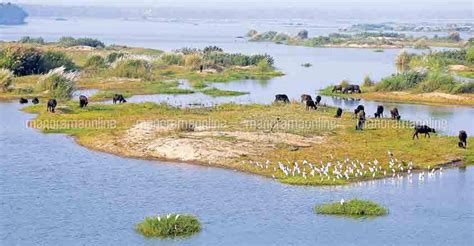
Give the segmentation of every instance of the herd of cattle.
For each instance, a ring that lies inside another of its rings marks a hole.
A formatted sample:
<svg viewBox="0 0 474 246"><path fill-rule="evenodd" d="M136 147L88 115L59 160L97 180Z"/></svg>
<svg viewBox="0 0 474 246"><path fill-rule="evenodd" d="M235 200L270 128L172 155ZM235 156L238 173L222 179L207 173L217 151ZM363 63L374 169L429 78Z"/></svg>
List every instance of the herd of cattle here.
<svg viewBox="0 0 474 246"><path fill-rule="evenodd" d="M311 96L307 94L303 94L301 97L301 103L305 104L307 110L317 110L317 106L321 104L321 96L317 95L314 101ZM363 130L366 119L365 109L363 105L358 105L354 112L355 117L358 119L356 130ZM412 138L418 137L419 134L424 134L430 138L429 132L436 133L435 129L431 128L426 125L418 125L414 127L415 131ZM467 144L467 135L466 131L462 130L459 133L459 147L466 148ZM47 111L50 112L55 113L55 109L58 103L56 99L49 99L47 102ZM277 94L275 97L275 102L284 103L290 103L288 96L284 94ZM125 103L126 101L123 95L119 94L115 94L112 100L114 104L119 103ZM88 103L88 98L82 94L79 98L79 106L82 108L87 107ZM400 121L401 117L397 108L390 109L391 118ZM383 105L379 105L374 115L375 118L381 118L383 115L384 109ZM343 112L343 108L337 108L335 117L340 118ZM350 87L351 90L360 92L359 86L353 86L349 85L346 89ZM28 99L24 98L19 99L20 104L24 104L28 103ZM38 104L40 100L36 97L30 101L34 104ZM339 86L334 86L338 87L339 90Z"/></svg>
<svg viewBox="0 0 474 246"><path fill-rule="evenodd" d="M321 101L321 96L317 95L314 101L311 96L307 94L303 94L301 97L301 101L305 106L307 110L316 110ZM354 111L354 115L358 121L355 128L357 130L363 130L364 125L366 120L366 116L365 109L363 105L358 105ZM430 133L436 133L435 129L432 128L426 125L416 125L414 128L414 133L412 139L416 138L419 139L419 134L430 137ZM462 148L466 148L467 144L467 135L466 131L462 130L459 133L459 141L458 145ZM277 94L275 97L275 102L280 103L290 103L288 96L284 94ZM374 114L374 118L383 118L384 107L382 105L378 105L376 112ZM398 109L396 107L390 110L390 114L392 119L397 120L401 119ZM337 108L336 111L335 118L339 118L342 116L343 110L342 108ZM356 92L360 93L359 86L355 86L349 85L346 89L349 87ZM333 90L342 90L342 86L335 86Z"/></svg>

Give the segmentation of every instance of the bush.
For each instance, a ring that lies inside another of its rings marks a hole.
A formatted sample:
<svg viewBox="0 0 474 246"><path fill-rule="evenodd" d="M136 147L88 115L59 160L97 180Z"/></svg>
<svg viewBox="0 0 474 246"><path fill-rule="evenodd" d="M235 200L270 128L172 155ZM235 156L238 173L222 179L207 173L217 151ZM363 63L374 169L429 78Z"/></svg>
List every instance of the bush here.
<svg viewBox="0 0 474 246"><path fill-rule="evenodd" d="M111 72L115 76L129 78L140 78L149 79L151 70L151 65L147 61L139 59L126 59L124 60L120 60L115 63L113 68Z"/></svg>
<svg viewBox="0 0 474 246"><path fill-rule="evenodd" d="M165 53L160 56L162 63L166 65L183 65L184 63L184 59L183 55L174 53Z"/></svg>
<svg viewBox="0 0 474 246"><path fill-rule="evenodd" d="M417 49L427 49L429 48L425 39L421 39L417 40L414 44L414 48Z"/></svg>
<svg viewBox="0 0 474 246"><path fill-rule="evenodd" d="M113 63L119 59L120 59L125 57L125 53L121 52L113 52L109 54L108 54L105 60L108 63Z"/></svg>
<svg viewBox="0 0 474 246"><path fill-rule="evenodd" d="M202 64L202 60L200 56L196 54L188 54L190 55L185 55L184 60L184 65L187 67L193 68L197 68Z"/></svg>
<svg viewBox="0 0 474 246"><path fill-rule="evenodd" d="M378 83L376 85L375 90L380 91L400 91L412 89L416 87L426 76L426 74L412 71L406 72L400 74L394 75L384 78Z"/></svg>
<svg viewBox="0 0 474 246"><path fill-rule="evenodd" d="M76 79L78 75L76 72L66 72L64 67L60 67L50 71L49 73L45 75L38 81L37 90L48 93L50 97L54 98L63 99L67 99L71 98L75 89L75 85Z"/></svg>
<svg viewBox="0 0 474 246"><path fill-rule="evenodd" d="M80 38L76 39L72 37L61 37L58 42L61 45L65 47L80 46L87 46L97 48L104 48L105 46L105 44L100 41L96 39L90 38Z"/></svg>
<svg viewBox="0 0 474 246"><path fill-rule="evenodd" d="M0 69L0 88L3 92L7 92L11 90L12 80L13 82L13 72L7 69Z"/></svg>
<svg viewBox="0 0 474 246"><path fill-rule="evenodd" d="M378 216L387 215L387 210L383 207L371 201L367 201L355 199L346 202L342 202L342 204L339 202L327 204L320 205L315 207L315 212L319 214L342 215L358 217Z"/></svg>
<svg viewBox="0 0 474 246"><path fill-rule="evenodd" d="M472 64L473 62L474 64L474 48L472 47L471 47L467 49L466 48L465 61Z"/></svg>
<svg viewBox="0 0 474 246"><path fill-rule="evenodd" d="M39 44L44 45L45 43L44 39L42 37L34 38L29 36L25 36L21 38L18 42L20 43L24 43Z"/></svg>
<svg viewBox="0 0 474 246"><path fill-rule="evenodd" d="M407 65L410 61L411 55L409 55L406 51L402 51L395 59L396 66L397 65Z"/></svg>
<svg viewBox="0 0 474 246"><path fill-rule="evenodd" d="M345 79L343 80L338 84L344 88L348 86L350 83L350 81L349 81Z"/></svg>
<svg viewBox="0 0 474 246"><path fill-rule="evenodd" d="M39 69L39 63L41 56L41 52L33 48L28 48L17 46L11 46L6 48L0 52L0 68L5 68L10 70L16 75L20 76L33 74L37 74Z"/></svg>
<svg viewBox="0 0 474 246"><path fill-rule="evenodd" d="M223 49L219 47L215 46L208 46L203 49L203 53L218 52L223 52Z"/></svg>
<svg viewBox="0 0 474 246"><path fill-rule="evenodd" d="M262 59L261 62L260 60L256 66L257 70L260 72L267 72L272 70L272 66L270 64L266 59Z"/></svg>
<svg viewBox="0 0 474 246"><path fill-rule="evenodd" d="M474 93L474 82L466 82L462 83L456 83L456 85L452 88L450 92L453 93L457 94L464 93Z"/></svg>
<svg viewBox="0 0 474 246"><path fill-rule="evenodd" d="M366 87L370 87L374 85L374 83L367 74L364 78L362 86Z"/></svg>
<svg viewBox="0 0 474 246"><path fill-rule="evenodd" d="M62 52L48 51L43 54L42 54L40 59L39 62L38 72L41 73L46 73L53 69L63 66L65 69L65 71L71 71L76 70L76 67L72 60L63 53Z"/></svg>
<svg viewBox="0 0 474 246"><path fill-rule="evenodd" d="M454 79L448 74L437 72L430 72L427 76L418 86L418 90L421 92L431 92L439 90L442 91L449 92L454 88L455 84Z"/></svg>
<svg viewBox="0 0 474 246"><path fill-rule="evenodd" d="M102 56L98 55L92 55L87 59L85 64L84 67L90 69L101 69L107 67L106 61L105 60Z"/></svg>
<svg viewBox="0 0 474 246"><path fill-rule="evenodd" d="M135 226L136 231L142 234L146 237L158 237L163 238L172 237L182 237L189 236L201 230L200 224L197 218L191 215L169 214L165 216L146 217L143 222L140 223Z"/></svg>

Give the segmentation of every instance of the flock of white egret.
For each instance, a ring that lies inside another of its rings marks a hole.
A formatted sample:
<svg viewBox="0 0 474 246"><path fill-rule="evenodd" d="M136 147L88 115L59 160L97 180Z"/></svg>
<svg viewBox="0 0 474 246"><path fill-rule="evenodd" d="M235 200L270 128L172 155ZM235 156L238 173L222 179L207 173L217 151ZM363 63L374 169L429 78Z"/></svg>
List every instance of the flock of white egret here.
<svg viewBox="0 0 474 246"><path fill-rule="evenodd" d="M242 165L248 165L253 168L264 170L269 170L272 174L272 178L281 178L300 177L304 179L318 179L322 182L348 181L354 179L364 180L385 177L403 178L404 175L412 178L414 166L412 162L406 162L393 157L393 155L389 150L388 155L389 159L387 163L382 163L376 159L364 162L356 159L352 160L348 158L337 160L330 156L330 161L313 163L306 160L300 161L283 161L271 162L269 159L263 162L253 161L242 161ZM435 168L426 172L426 176L430 177L437 172L442 173L443 168ZM417 176L421 180L425 179L425 172L423 171Z"/></svg>

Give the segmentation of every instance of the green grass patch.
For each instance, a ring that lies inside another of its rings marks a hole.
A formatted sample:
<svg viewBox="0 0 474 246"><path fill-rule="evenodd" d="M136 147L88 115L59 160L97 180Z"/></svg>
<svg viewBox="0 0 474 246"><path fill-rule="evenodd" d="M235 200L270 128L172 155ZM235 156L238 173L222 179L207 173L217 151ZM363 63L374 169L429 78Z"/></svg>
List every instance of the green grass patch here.
<svg viewBox="0 0 474 246"><path fill-rule="evenodd" d="M456 74L461 77L474 79L474 72L470 71L460 71L462 72L457 72Z"/></svg>
<svg viewBox="0 0 474 246"><path fill-rule="evenodd" d="M388 210L374 202L364 200L355 199L345 202L338 202L319 205L314 208L315 212L319 214L338 215L354 217L363 217L382 216L387 214Z"/></svg>
<svg viewBox="0 0 474 246"><path fill-rule="evenodd" d="M191 215L177 214L169 214L165 215L151 217L147 217L140 223L135 226L135 230L140 233L146 237L173 238L176 237L186 237L198 232L202 229L199 221L196 217Z"/></svg>
<svg viewBox="0 0 474 246"><path fill-rule="evenodd" d="M211 89L206 89L201 91L203 94L215 97L224 96L239 96L247 94L249 94L249 92L234 91L228 90L222 90L215 88L209 88Z"/></svg>

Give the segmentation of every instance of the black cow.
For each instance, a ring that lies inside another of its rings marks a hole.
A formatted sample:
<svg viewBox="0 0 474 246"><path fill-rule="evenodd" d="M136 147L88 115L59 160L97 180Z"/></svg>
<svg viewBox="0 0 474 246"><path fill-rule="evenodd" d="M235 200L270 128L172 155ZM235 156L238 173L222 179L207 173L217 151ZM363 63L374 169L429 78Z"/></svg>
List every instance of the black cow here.
<svg viewBox="0 0 474 246"><path fill-rule="evenodd" d="M313 100L307 100L306 103L306 110L314 109L315 110L317 109L316 105Z"/></svg>
<svg viewBox="0 0 474 246"><path fill-rule="evenodd" d="M27 99L22 97L22 98L19 99L19 103L21 104L25 104L29 102L28 101Z"/></svg>
<svg viewBox="0 0 474 246"><path fill-rule="evenodd" d="M32 98L32 103L34 104L38 104L39 102L39 100L36 96L33 100Z"/></svg>
<svg viewBox="0 0 474 246"><path fill-rule="evenodd" d="M308 100L312 100L312 97L311 96L306 94L302 94L301 97L301 101L302 103L308 101Z"/></svg>
<svg viewBox="0 0 474 246"><path fill-rule="evenodd" d="M56 99L49 99L47 103L47 111L54 113L55 113L55 109L57 105L57 103Z"/></svg>
<svg viewBox="0 0 474 246"><path fill-rule="evenodd" d="M364 110L360 110L358 113L358 122L356 126L356 130L363 130L363 127L366 120L365 114Z"/></svg>
<svg viewBox="0 0 474 246"><path fill-rule="evenodd" d="M319 95L317 95L315 99L315 104L318 105L320 104L322 97Z"/></svg>
<svg viewBox="0 0 474 246"><path fill-rule="evenodd" d="M459 147L464 148L468 147L467 146L467 135L466 131L462 130L459 133L459 144L458 142Z"/></svg>
<svg viewBox="0 0 474 246"><path fill-rule="evenodd" d="M341 85L335 85L332 90L332 93L337 92L342 92L343 89Z"/></svg>
<svg viewBox="0 0 474 246"><path fill-rule="evenodd" d="M383 115L384 107L382 105L378 105L376 113L374 113L375 118L379 118L383 117Z"/></svg>
<svg viewBox="0 0 474 246"><path fill-rule="evenodd" d="M365 109L363 105L358 105L358 106L354 111L356 117L360 111L364 111Z"/></svg>
<svg viewBox="0 0 474 246"><path fill-rule="evenodd" d="M417 139L419 139L418 134L420 133L425 134L425 138L426 136L430 137L430 132L436 133L435 129L431 128L426 125L421 125L423 126L415 126L415 131L412 139L416 138L415 137L416 135Z"/></svg>
<svg viewBox="0 0 474 246"><path fill-rule="evenodd" d="M340 118L343 112L342 108L337 108L336 113L337 114L333 117L337 118Z"/></svg>
<svg viewBox="0 0 474 246"><path fill-rule="evenodd" d="M397 108L394 108L390 111L392 119L400 120L401 118L401 116L400 116Z"/></svg>
<svg viewBox="0 0 474 246"><path fill-rule="evenodd" d="M123 96L122 94L115 94L113 98L113 103L116 104L117 102L120 103L125 103L127 102Z"/></svg>
<svg viewBox="0 0 474 246"><path fill-rule="evenodd" d="M290 101L287 95L283 94L279 94L275 95L275 102L291 103L290 102Z"/></svg>
<svg viewBox="0 0 474 246"><path fill-rule="evenodd" d="M342 93L346 94L350 92L351 93L361 93L361 91L359 85L349 85L343 89L342 92Z"/></svg>
<svg viewBox="0 0 474 246"><path fill-rule="evenodd" d="M79 100L79 104L81 108L83 108L87 106L88 104L88 98L86 96L82 95L80 95Z"/></svg>

